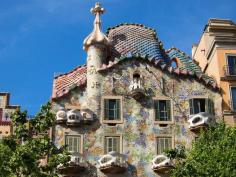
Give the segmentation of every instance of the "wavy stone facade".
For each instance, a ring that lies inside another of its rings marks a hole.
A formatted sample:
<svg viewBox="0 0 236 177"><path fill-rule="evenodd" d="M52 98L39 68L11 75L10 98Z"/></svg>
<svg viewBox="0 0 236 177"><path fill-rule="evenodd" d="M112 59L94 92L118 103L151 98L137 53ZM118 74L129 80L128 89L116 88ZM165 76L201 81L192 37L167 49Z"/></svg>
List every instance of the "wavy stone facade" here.
<svg viewBox="0 0 236 177"><path fill-rule="evenodd" d="M86 50L88 53L87 65L78 68L67 74L56 77L54 81L52 101L54 106L54 110L57 114L58 122L54 130L54 135L53 140L59 146L66 145L74 151L77 150L83 157L83 165L86 161L87 165L79 168L79 170L70 170L63 176L96 176L103 177L107 176L122 177L135 177L133 176L144 177L167 176L169 174L160 174L155 172L152 167L152 161L159 153L158 138L167 137L169 145L173 148L180 144L190 148L192 142L197 137L197 133L190 131L188 121L190 117L190 99L200 99L205 100L205 112L214 112L216 120L221 118L221 97L213 79L195 70L199 68L192 60L183 53L174 48L169 51L164 50L152 31L141 25L134 25L135 29L132 33L132 37L126 38L120 36L123 40L121 44L116 47L120 39L114 39L109 36L97 42L96 35L92 34L93 38L86 45ZM157 115L156 100L166 100L170 103L169 108L169 119L165 121L157 119ZM106 117L115 110L109 110L107 115L106 100L118 100L118 107L114 115L120 118L116 120L107 120ZM123 156L119 157L112 152L108 152L110 147L106 142L108 137L115 137L119 140L112 140L112 147L115 143L116 150ZM167 54L174 50L180 58L174 57L184 69L171 66L172 58ZM94 13L96 14L95 25L100 21L100 5L96 4ZM134 30L133 25L124 25L121 27L126 30ZM210 100L215 104L211 104L211 111L206 100ZM111 154L106 157L102 161L101 158L106 154ZM152 40L156 39L156 42L145 41L145 39ZM111 156L110 164L105 162ZM128 45L125 45L125 40L129 40ZM79 166L81 162L77 159L77 165ZM129 35L124 30L123 35ZM144 37L140 31L144 31ZM138 42L135 39L139 35ZM76 74L78 70L82 74ZM75 137L79 137L79 139L72 139ZM113 28L113 35L116 28ZM103 34L99 34L100 39ZM67 86L62 84L67 82ZM130 46L135 48L129 49Z"/></svg>

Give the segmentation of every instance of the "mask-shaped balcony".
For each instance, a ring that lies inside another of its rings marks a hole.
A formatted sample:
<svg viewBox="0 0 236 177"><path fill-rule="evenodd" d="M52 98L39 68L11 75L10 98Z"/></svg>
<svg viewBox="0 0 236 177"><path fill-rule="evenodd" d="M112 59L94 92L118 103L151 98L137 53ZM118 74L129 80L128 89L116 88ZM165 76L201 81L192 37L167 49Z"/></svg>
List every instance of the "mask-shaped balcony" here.
<svg viewBox="0 0 236 177"><path fill-rule="evenodd" d="M61 174L65 174L67 176L73 176L78 174L82 172L87 168L88 168L88 164L83 155L79 153L72 153L70 156L71 159L65 166L61 165L58 166L58 169Z"/></svg>
<svg viewBox="0 0 236 177"><path fill-rule="evenodd" d="M191 131L197 133L199 133L201 129L204 130L206 130L209 126L210 125L214 123L215 121L215 117L212 115L208 113L204 112L200 112L200 113L194 115L190 117L189 121L188 119L189 125L190 132Z"/></svg>
<svg viewBox="0 0 236 177"><path fill-rule="evenodd" d="M56 114L56 120L58 124L62 124L66 123L69 126L76 126L80 124L87 124L91 123L94 119L94 115L92 111L88 109L74 109L67 111L64 109L60 109Z"/></svg>
<svg viewBox="0 0 236 177"><path fill-rule="evenodd" d="M65 123L67 119L67 114L65 110L64 109L60 109L56 114L56 119L57 123L61 124L59 123Z"/></svg>
<svg viewBox="0 0 236 177"><path fill-rule="evenodd" d="M81 115L80 110L74 109L67 112L67 125L72 126L78 125L80 123L82 115L81 117Z"/></svg>
<svg viewBox="0 0 236 177"><path fill-rule="evenodd" d="M130 84L129 89L130 94L133 98L138 99L146 95L145 92L143 81L143 80L142 76L141 78L139 74L134 74L132 80Z"/></svg>
<svg viewBox="0 0 236 177"><path fill-rule="evenodd" d="M164 174L168 173L170 170L174 168L174 165L171 159L164 155L158 155L153 159L152 164L152 168L155 173L159 173Z"/></svg>
<svg viewBox="0 0 236 177"><path fill-rule="evenodd" d="M121 173L125 172L128 166L126 159L126 156L117 152L112 151L107 154L102 156L99 160L98 162L99 162L98 168L104 173L108 173L112 174Z"/></svg>
<svg viewBox="0 0 236 177"><path fill-rule="evenodd" d="M88 109L81 109L80 113L81 115L81 120L85 123L91 123L94 119L93 115L94 115L92 111Z"/></svg>

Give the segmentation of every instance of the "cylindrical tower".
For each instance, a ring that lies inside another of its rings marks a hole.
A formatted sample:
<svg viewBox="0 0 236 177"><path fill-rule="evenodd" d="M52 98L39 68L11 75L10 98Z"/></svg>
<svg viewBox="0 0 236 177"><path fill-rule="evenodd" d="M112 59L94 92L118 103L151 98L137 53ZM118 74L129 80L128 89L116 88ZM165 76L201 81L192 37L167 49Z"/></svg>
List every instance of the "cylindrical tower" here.
<svg viewBox="0 0 236 177"><path fill-rule="evenodd" d="M91 109L98 118L100 114L101 105L100 107L101 99L101 75L96 71L102 66L103 62L107 59L110 44L109 40L106 36L106 35L102 33L101 28L101 24L100 15L104 13L105 10L101 7L100 3L96 3L95 7L91 9L91 12L96 15L95 16L94 24L94 28L92 32L84 41L84 49L87 53L87 105L89 109Z"/></svg>

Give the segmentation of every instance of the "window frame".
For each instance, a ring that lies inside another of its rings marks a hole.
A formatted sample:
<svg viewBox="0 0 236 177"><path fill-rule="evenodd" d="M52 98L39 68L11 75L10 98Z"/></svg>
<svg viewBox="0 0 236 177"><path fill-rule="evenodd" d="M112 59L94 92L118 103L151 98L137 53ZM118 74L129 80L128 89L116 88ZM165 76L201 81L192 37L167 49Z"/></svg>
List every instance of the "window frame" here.
<svg viewBox="0 0 236 177"><path fill-rule="evenodd" d="M229 86L230 92L230 96L229 94L230 98L229 100L233 103L231 103L233 108L231 108L233 112L236 112L236 109L235 110L234 107L233 99L232 88L236 88L236 85L231 85ZM235 102L235 109L236 108L236 104Z"/></svg>
<svg viewBox="0 0 236 177"><path fill-rule="evenodd" d="M4 108L5 106L5 101L4 96L0 95L0 108Z"/></svg>
<svg viewBox="0 0 236 177"><path fill-rule="evenodd" d="M214 99L213 101L209 96L203 96L205 95L201 96L193 96L188 99L189 103L189 115L192 115L197 114L199 113L195 113L193 109L194 114L191 114L190 100L193 99L204 99L205 101L205 112L207 112L214 115L215 113ZM210 99L213 103L212 107L213 111L212 109L213 112L209 112L209 101ZM207 103L206 101L207 99Z"/></svg>
<svg viewBox="0 0 236 177"><path fill-rule="evenodd" d="M121 96L103 96L101 100L102 101L101 106L102 106L101 113L102 123L109 124L109 123L112 124L122 124L123 122L123 97ZM105 119L105 100L109 100L110 99L116 99L118 100L119 98L120 102L120 119L118 120L109 120Z"/></svg>
<svg viewBox="0 0 236 177"><path fill-rule="evenodd" d="M230 67L229 66L229 58L227 57L233 56L231 57L236 57L236 54L228 53L224 56L226 56L226 66ZM236 76L236 74L232 74L232 75L230 73L230 71L227 72L229 72L229 76L233 76Z"/></svg>
<svg viewBox="0 0 236 177"><path fill-rule="evenodd" d="M174 108L172 99L167 97L154 97L153 100L153 111L154 123L157 124L173 124L174 122L173 116L174 114ZM170 121L166 121L156 120L156 113L155 102L159 100L163 100L170 101L170 115L171 113L170 118L171 120Z"/></svg>
<svg viewBox="0 0 236 177"><path fill-rule="evenodd" d="M65 134L64 143L64 145L68 145L66 144L67 142L67 137L69 136L80 137L80 148L78 153L84 154L83 153L83 138L84 138L82 134ZM72 151L67 150L70 152Z"/></svg>
<svg viewBox="0 0 236 177"><path fill-rule="evenodd" d="M172 150L175 146L174 142L175 144L174 135L170 134L159 134L161 135L156 135L155 140L155 153L156 155L160 155L158 152L158 138L171 138L171 148Z"/></svg>
<svg viewBox="0 0 236 177"><path fill-rule="evenodd" d="M121 154L123 153L123 138L122 134L105 134L103 137L103 154L107 154L110 152L107 152L106 142L106 138L109 137L115 137L119 138L120 141L119 142L120 147L119 148L120 152L117 152Z"/></svg>

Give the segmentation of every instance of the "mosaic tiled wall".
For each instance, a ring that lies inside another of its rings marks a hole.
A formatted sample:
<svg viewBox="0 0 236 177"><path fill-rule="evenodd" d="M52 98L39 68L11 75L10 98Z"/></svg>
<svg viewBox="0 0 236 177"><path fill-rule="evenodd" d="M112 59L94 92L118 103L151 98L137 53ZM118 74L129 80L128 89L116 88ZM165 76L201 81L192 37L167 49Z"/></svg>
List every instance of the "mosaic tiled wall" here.
<svg viewBox="0 0 236 177"><path fill-rule="evenodd" d="M103 139L106 134L121 134L123 139L123 148L122 153L127 156L129 165L127 172L124 174L119 175L121 176L128 176L151 177L158 176L151 170L151 162L156 154L155 150L156 143L155 139L157 135L164 134L173 135L174 141L174 145L182 144L189 148L194 137L194 135L188 129L188 125L187 121L189 114L189 98L196 96L202 96L211 98L215 103L215 112L218 118L221 112L220 108L221 100L220 94L208 88L203 84L195 80L186 78L181 78L176 75L168 74L142 61L134 60L128 60L121 63L112 69L101 73L103 77L101 81L103 96L110 96L119 95L123 96L123 114L124 122L115 126L110 126L97 121L90 125L86 125L75 128L70 128L57 125L55 131L55 143L59 146L64 144L64 140L65 134L82 134L84 139L83 151L86 158L94 167L91 173L96 176L107 176L95 168L98 160L104 152ZM174 124L170 124L166 127L162 127L158 124L154 123L153 97L157 97L160 96L164 96L170 98L173 103L173 114ZM139 72L142 77L144 77L144 86L146 90L146 97L138 101L131 97L128 89L132 76L134 72ZM64 106L67 103L75 102L83 108L86 104L86 91L82 89L78 89L73 90L70 95L62 99L55 104L55 112L60 106Z"/></svg>

